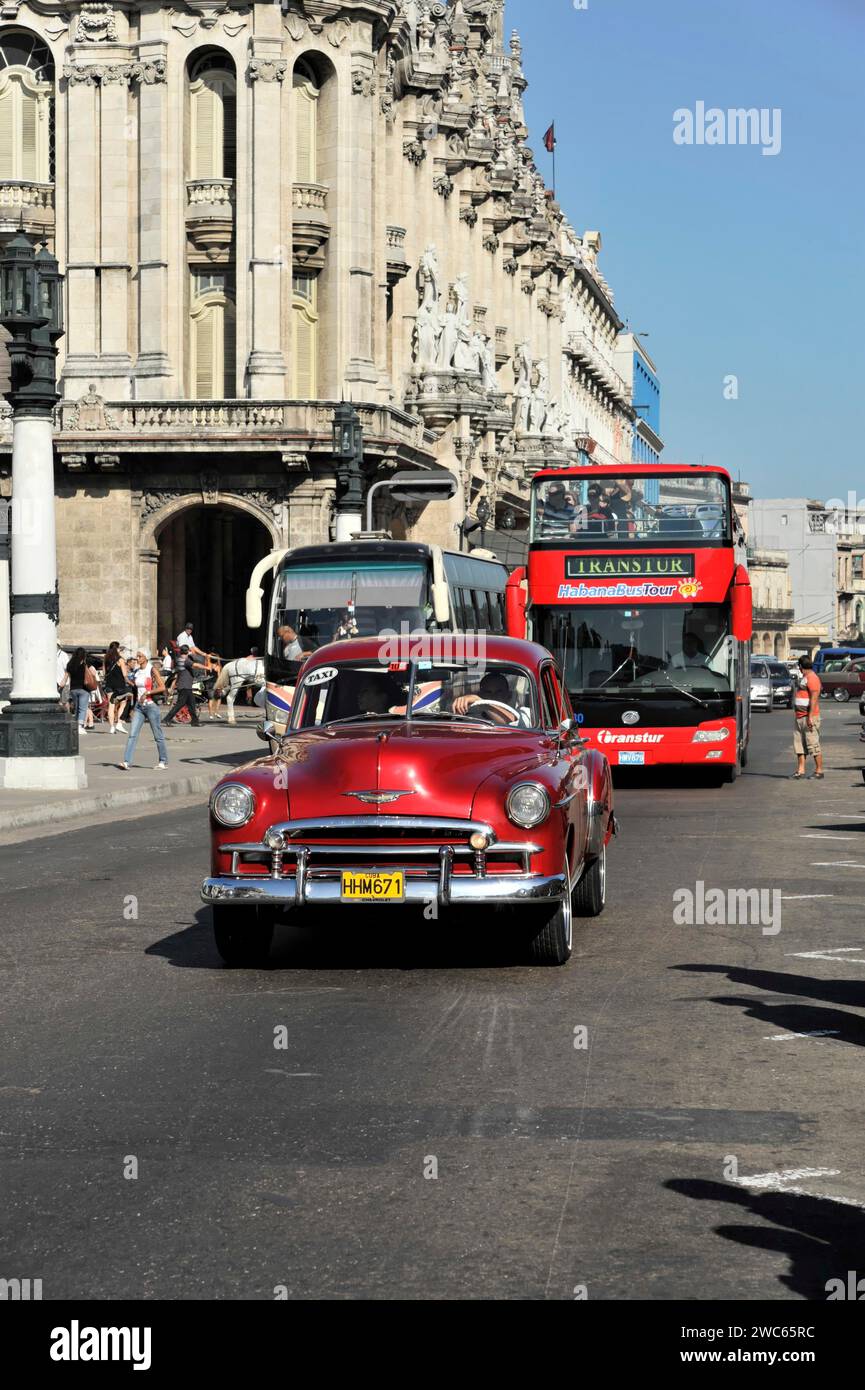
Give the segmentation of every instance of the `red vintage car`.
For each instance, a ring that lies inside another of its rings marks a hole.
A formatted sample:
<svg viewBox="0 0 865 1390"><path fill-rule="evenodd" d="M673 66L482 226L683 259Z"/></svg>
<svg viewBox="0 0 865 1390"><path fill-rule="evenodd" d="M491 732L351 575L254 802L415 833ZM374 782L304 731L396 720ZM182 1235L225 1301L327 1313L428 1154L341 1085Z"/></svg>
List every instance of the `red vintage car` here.
<svg viewBox="0 0 865 1390"><path fill-rule="evenodd" d="M605 904L606 847L616 827L610 769L603 755L584 746L554 660L544 648L511 638L442 636L346 641L319 649L301 668L287 735L272 742L273 753L225 777L211 793L212 871L202 886L202 900L212 906L216 945L226 965L257 966L267 960L276 921L285 913L302 926L306 910L325 904L346 912L359 904L379 904L382 911L415 908L421 930L441 914L458 913L478 932L510 925L524 932L528 955L538 963L562 965L572 953L572 913L597 916ZM467 917L468 906L489 909Z"/></svg>

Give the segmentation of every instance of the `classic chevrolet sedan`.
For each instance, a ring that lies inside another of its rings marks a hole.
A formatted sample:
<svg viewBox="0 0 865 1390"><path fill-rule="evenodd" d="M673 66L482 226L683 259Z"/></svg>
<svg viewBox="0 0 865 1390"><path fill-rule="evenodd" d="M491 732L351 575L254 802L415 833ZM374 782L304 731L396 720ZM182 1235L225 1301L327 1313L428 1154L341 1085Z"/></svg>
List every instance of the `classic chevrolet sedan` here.
<svg viewBox="0 0 865 1390"><path fill-rule="evenodd" d="M346 914L364 903L386 911L416 911L418 932L449 914L480 938L511 926L523 934L528 957L541 964L564 965L572 951L572 915L596 916L605 906L606 848L616 829L610 769L603 755L584 746L554 660L542 647L508 638L483 638L482 658L467 659L469 638L445 635L343 642L318 649L301 667L286 735L271 739L271 755L223 778L211 795L212 871L202 886L202 900L212 906L217 949L228 966L256 966L267 960L276 923L283 915L299 926L322 904Z"/></svg>

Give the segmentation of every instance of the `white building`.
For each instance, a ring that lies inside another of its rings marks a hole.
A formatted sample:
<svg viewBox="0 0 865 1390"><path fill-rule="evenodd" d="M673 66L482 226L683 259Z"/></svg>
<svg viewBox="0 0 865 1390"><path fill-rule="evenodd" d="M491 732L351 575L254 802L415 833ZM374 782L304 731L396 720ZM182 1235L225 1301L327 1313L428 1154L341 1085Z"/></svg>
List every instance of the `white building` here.
<svg viewBox="0 0 865 1390"><path fill-rule="evenodd" d="M207 644L228 653L249 640L241 606L248 571L267 550L331 536L337 487L330 437L334 404L344 396L356 403L364 425L367 484L400 467L449 467L461 482L458 499L417 513L379 514L395 532L454 544L464 517L485 497L498 524L520 531L533 473L546 463L631 459L633 407L614 357L621 324L599 265L600 233L577 234L546 188L527 142L520 40L504 44L504 0L286 0L281 4L238 1L14 0L0 7L0 239L23 227L47 238L66 276L66 319L55 435L62 641L97 646L116 638L155 644L190 618ZM0 420L0 494L9 497L9 416Z"/></svg>

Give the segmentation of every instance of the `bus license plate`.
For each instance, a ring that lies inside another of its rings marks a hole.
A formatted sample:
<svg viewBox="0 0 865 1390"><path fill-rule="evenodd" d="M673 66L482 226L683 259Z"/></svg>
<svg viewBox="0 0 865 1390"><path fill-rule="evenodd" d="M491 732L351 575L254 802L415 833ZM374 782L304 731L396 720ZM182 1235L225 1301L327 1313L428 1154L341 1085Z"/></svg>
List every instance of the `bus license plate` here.
<svg viewBox="0 0 865 1390"><path fill-rule="evenodd" d="M342 876L341 900L368 903L383 901L403 902L404 898L404 872L364 872L343 871Z"/></svg>
<svg viewBox="0 0 865 1390"><path fill-rule="evenodd" d="M646 756L644 752L619 752L618 757L618 761L619 765L645 765Z"/></svg>

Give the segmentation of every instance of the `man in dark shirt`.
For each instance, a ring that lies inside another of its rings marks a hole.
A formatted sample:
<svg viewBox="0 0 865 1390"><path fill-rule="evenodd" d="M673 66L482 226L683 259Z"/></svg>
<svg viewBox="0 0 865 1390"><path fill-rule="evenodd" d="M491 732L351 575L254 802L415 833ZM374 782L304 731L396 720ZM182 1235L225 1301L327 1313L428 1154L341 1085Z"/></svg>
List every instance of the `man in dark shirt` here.
<svg viewBox="0 0 865 1390"><path fill-rule="evenodd" d="M184 645L176 663L175 702L169 713L163 721L163 727L173 723L180 711L185 708L189 710L190 719L193 726L198 727L200 723L193 688L195 670L205 670L201 664L194 662L188 645Z"/></svg>

